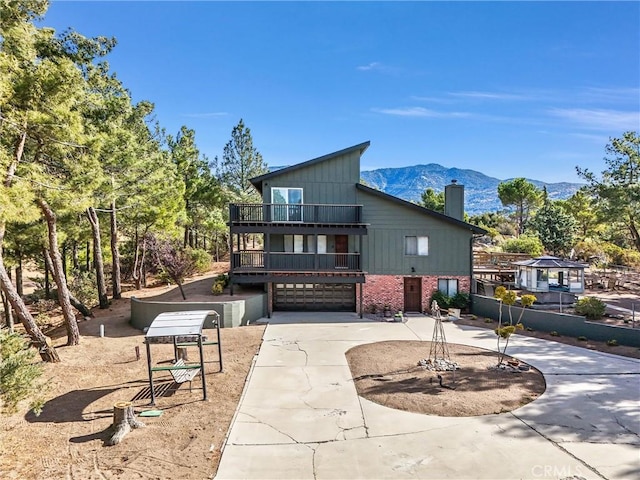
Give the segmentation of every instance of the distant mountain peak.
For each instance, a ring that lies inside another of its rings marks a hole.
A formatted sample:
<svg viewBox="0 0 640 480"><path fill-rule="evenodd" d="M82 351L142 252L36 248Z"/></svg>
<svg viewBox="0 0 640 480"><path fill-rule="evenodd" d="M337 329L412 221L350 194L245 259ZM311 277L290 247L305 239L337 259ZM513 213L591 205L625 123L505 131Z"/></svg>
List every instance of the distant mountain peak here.
<svg viewBox="0 0 640 480"><path fill-rule="evenodd" d="M510 180L502 180L488 176L478 171L470 169L449 168L434 163L402 167L393 167L362 171L361 177L367 185L408 201L419 201L423 192L428 188L432 188L435 192L440 192L454 179L465 188L465 212L470 215L474 215L501 210L503 207L498 197L497 188L500 183ZM566 199L573 195L583 184L566 182L548 183L537 180L526 179L538 188L546 186L550 199Z"/></svg>

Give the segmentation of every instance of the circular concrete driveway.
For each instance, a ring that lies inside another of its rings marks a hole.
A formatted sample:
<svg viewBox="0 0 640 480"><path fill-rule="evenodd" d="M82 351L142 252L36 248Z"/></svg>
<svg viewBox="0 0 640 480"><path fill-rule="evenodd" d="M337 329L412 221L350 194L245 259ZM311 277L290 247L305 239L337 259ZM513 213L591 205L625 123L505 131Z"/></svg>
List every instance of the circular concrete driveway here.
<svg viewBox="0 0 640 480"><path fill-rule="evenodd" d="M410 317L406 323L384 323L359 319L355 314L321 314L279 313L270 319L258 357L251 371L225 446L216 479L542 479L640 479L640 361L528 337L515 336L510 343L509 353L536 367L545 375L547 389L539 399L509 413L476 417L438 417L395 410L368 401L357 394L344 353L355 345L386 340L431 340L434 322L429 316ZM447 323L445 329L448 342L495 349L495 336L488 330Z"/></svg>

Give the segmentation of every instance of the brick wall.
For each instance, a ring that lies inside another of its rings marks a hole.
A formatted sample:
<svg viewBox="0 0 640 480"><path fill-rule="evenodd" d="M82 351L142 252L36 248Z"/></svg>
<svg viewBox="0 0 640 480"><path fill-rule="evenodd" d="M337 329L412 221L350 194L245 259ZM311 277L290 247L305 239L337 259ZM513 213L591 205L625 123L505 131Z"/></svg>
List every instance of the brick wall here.
<svg viewBox="0 0 640 480"><path fill-rule="evenodd" d="M394 312L404 309L404 280L405 276L399 275L366 275L366 281L363 285L363 306L364 312L372 312L374 305L379 312L385 305L389 305ZM425 311L430 308L430 301L432 294L437 288L439 278L454 278L458 279L458 287L459 291L469 293L470 289L470 281L468 276L421 276L422 282L422 310Z"/></svg>

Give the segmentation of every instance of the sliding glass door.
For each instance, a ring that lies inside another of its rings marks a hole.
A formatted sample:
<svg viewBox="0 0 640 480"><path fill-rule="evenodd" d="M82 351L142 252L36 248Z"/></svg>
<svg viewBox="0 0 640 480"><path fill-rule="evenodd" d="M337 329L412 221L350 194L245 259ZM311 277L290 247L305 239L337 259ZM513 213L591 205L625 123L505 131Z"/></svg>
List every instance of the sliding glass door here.
<svg viewBox="0 0 640 480"><path fill-rule="evenodd" d="M273 187L272 190L272 205L273 213L272 217L274 221L283 221L300 222L303 220L302 215L303 193L302 188L295 188Z"/></svg>

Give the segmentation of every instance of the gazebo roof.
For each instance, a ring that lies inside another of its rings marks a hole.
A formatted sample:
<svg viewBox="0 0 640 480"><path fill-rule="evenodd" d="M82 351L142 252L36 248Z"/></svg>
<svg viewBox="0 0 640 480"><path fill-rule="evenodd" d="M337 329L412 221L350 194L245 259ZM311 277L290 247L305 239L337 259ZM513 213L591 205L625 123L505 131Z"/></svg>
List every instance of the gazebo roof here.
<svg viewBox="0 0 640 480"><path fill-rule="evenodd" d="M543 256L532 259L523 261L513 262L514 265L530 267L545 268L563 268L582 269L586 268L584 264L577 262L562 259L558 257L550 256Z"/></svg>
<svg viewBox="0 0 640 480"><path fill-rule="evenodd" d="M160 313L153 321L145 335L146 338L178 336L201 335L204 323L208 315L212 313L211 311L201 310L195 311L188 311L168 312Z"/></svg>

